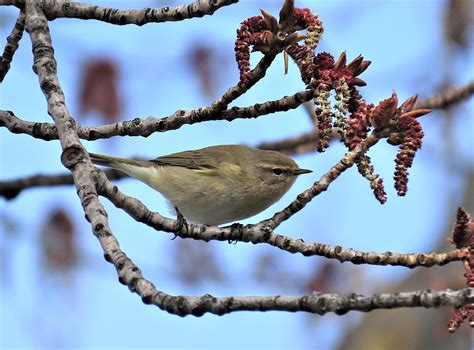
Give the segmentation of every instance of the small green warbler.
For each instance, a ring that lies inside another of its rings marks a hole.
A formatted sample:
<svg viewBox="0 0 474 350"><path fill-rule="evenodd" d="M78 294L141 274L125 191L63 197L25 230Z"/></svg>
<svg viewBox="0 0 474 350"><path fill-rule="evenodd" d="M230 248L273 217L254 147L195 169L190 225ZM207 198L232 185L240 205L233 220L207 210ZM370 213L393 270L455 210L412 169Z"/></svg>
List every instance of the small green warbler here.
<svg viewBox="0 0 474 350"><path fill-rule="evenodd" d="M280 152L256 149L240 145L219 145L199 149L175 153L147 161L127 159L92 153L89 154L93 163L119 170L132 177L140 180L162 194L189 222L210 225L218 225L247 218L256 215L280 199L292 186L298 175L312 172L311 170L301 169L291 158Z"/></svg>

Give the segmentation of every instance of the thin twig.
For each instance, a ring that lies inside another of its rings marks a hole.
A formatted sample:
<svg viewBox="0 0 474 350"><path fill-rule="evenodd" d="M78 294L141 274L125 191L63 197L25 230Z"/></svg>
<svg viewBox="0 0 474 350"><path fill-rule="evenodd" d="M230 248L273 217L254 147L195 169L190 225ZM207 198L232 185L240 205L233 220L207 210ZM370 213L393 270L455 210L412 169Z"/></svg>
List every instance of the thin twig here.
<svg viewBox="0 0 474 350"><path fill-rule="evenodd" d="M270 66L276 56L281 50L274 50L264 55L264 56L258 63L256 67L247 74L247 83L240 82L236 85L228 89L220 99L212 103L211 109L214 111L222 111L226 110L228 105L246 92L261 79L265 76L267 70Z"/></svg>
<svg viewBox="0 0 474 350"><path fill-rule="evenodd" d="M296 297L291 297L278 295L265 297L250 296L246 297L224 297L220 298L207 294L201 297L185 296L172 296L155 290L154 286L144 282L139 273L137 273L133 291L141 295L143 301L148 304L153 304L170 313L181 316L193 315L200 316L206 313L221 315L237 311L276 311L305 312L322 315L331 312L342 315L350 311L368 312L378 309L390 309L408 307L438 308L444 306L458 306L474 302L474 288L467 288L456 291L447 290L434 292L429 290L423 290L412 292L389 294L377 294L370 296L365 296L353 293L346 296L341 296L337 294L321 294L317 293Z"/></svg>
<svg viewBox="0 0 474 350"><path fill-rule="evenodd" d="M416 109L422 108L437 109L444 109L465 99L474 94L474 81L471 82L463 86L455 87L451 87L444 90L439 93L439 94L427 99L421 100L415 105Z"/></svg>
<svg viewBox="0 0 474 350"><path fill-rule="evenodd" d="M49 175L39 174L17 179L10 181L0 181L0 197L3 197L8 200L15 198L23 190L36 187L50 187L55 186L70 185L74 184L73 176L70 174L63 174ZM128 176L123 173L113 169L105 169L104 172L110 180L117 180Z"/></svg>
<svg viewBox="0 0 474 350"><path fill-rule="evenodd" d="M347 152L344 157L316 182L309 188L297 196L295 200L283 210L274 214L272 218L265 221L264 224L270 226L273 230L275 228L305 207L314 197L327 190L329 186L340 174L354 165L356 160L367 152L367 150L389 134L390 130L382 130L376 131L374 130L366 139L361 142L352 150Z"/></svg>
<svg viewBox="0 0 474 350"><path fill-rule="evenodd" d="M0 58L0 82L3 82L4 79L9 70L12 59L15 52L19 46L19 42L21 39L23 34L25 22L25 14L24 10L21 10L14 26L11 33L7 38L7 42L2 55Z"/></svg>

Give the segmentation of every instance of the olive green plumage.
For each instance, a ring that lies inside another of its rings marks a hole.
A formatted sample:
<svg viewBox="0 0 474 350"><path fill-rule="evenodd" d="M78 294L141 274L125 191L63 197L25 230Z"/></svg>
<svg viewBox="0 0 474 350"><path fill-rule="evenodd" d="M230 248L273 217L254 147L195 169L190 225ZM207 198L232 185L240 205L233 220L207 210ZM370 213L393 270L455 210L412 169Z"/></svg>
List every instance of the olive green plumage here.
<svg viewBox="0 0 474 350"><path fill-rule="evenodd" d="M221 145L171 154L147 161L126 159L98 154L90 153L91 160L96 164L114 168L142 181L159 192L191 222L210 225L216 225L248 218L264 210L281 198L296 180L297 175L312 172L301 168L289 157L279 152L256 149L239 145Z"/></svg>

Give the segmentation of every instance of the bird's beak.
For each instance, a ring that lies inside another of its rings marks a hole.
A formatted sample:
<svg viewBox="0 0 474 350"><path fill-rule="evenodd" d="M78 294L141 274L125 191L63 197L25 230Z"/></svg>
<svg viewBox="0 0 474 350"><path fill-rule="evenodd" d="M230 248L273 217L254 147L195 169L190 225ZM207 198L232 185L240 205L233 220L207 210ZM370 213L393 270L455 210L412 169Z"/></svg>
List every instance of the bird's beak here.
<svg viewBox="0 0 474 350"><path fill-rule="evenodd" d="M297 169L294 171L294 175L299 175L308 173L312 173L312 170L297 168L299 169Z"/></svg>

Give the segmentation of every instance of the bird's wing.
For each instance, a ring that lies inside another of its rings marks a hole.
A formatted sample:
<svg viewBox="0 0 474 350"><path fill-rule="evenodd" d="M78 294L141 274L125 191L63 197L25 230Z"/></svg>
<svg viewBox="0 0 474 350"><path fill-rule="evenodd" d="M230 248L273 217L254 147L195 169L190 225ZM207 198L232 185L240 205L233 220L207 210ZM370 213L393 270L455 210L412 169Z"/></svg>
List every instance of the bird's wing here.
<svg viewBox="0 0 474 350"><path fill-rule="evenodd" d="M208 155L203 154L200 150L194 150L192 151L187 151L181 152L159 157L150 161L150 162L161 165L184 167L189 169L198 170L213 169L217 169L220 163L212 154Z"/></svg>

